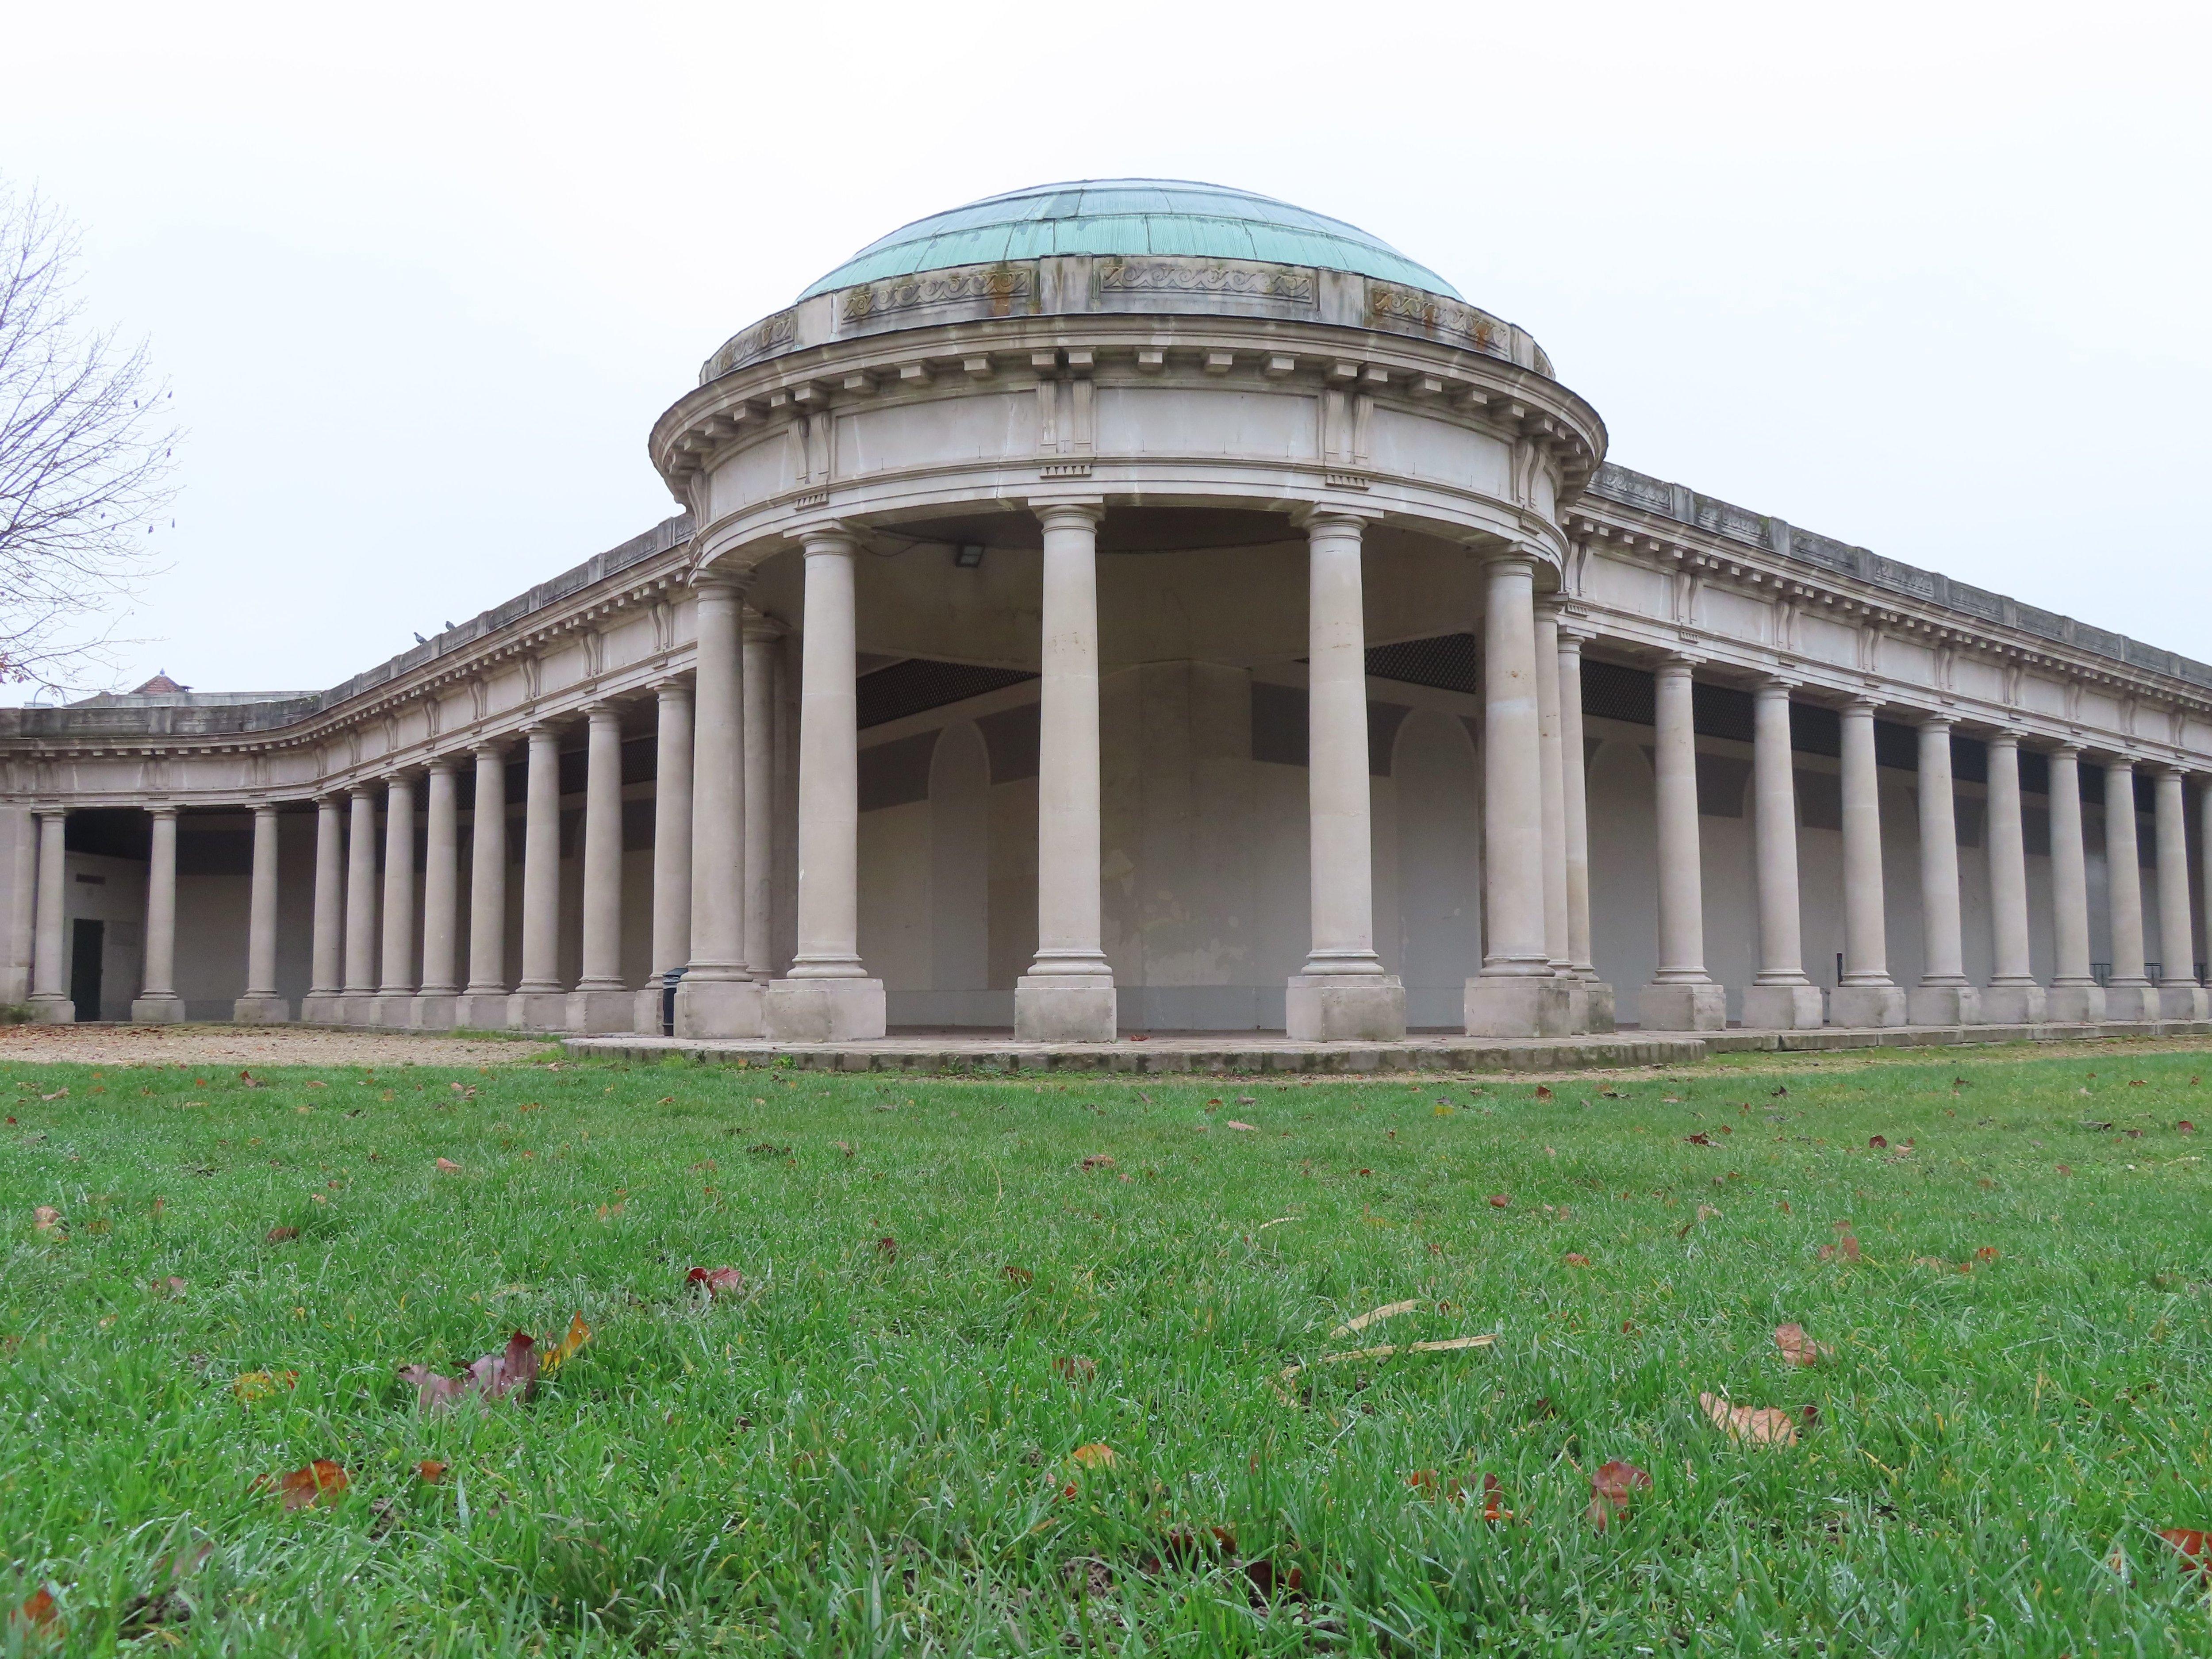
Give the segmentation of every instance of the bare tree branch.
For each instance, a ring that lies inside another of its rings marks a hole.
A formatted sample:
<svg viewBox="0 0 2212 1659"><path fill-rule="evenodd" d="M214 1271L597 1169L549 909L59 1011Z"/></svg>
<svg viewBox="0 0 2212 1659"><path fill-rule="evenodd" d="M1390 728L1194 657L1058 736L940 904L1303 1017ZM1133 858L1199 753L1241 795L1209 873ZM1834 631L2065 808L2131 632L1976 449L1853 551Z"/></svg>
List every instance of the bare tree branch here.
<svg viewBox="0 0 2212 1659"><path fill-rule="evenodd" d="M178 432L157 413L170 394L155 377L145 345L123 349L113 331L87 331L75 287L81 238L52 205L0 184L0 680L75 689L107 670L114 612L153 568L149 532L173 495L168 479Z"/></svg>

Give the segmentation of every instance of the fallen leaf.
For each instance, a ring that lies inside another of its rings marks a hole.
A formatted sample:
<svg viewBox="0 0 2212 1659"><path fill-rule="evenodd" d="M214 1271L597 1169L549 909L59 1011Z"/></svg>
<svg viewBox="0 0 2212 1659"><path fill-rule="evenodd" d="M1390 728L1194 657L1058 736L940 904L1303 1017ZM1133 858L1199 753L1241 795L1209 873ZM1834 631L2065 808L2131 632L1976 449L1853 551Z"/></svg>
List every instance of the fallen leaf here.
<svg viewBox="0 0 2212 1659"><path fill-rule="evenodd" d="M1836 1223L1836 1230L1838 1235L1838 1243L1836 1249L1844 1261L1855 1263L1862 1260L1860 1247L1849 1222Z"/></svg>
<svg viewBox="0 0 2212 1659"><path fill-rule="evenodd" d="M516 1330L501 1352L483 1356L459 1376L447 1376L418 1364L400 1368L399 1379L417 1388L418 1408L425 1412L454 1408L463 1399L496 1400L515 1392L526 1400L534 1392L540 1370L535 1337Z"/></svg>
<svg viewBox="0 0 2212 1659"><path fill-rule="evenodd" d="M1769 1091L1771 1097L1785 1097L1790 1093L1786 1085L1778 1085Z"/></svg>
<svg viewBox="0 0 2212 1659"><path fill-rule="evenodd" d="M169 1299L180 1299L185 1295L188 1288L187 1281L180 1277L172 1275L163 1279L156 1279L152 1283L152 1290L155 1295Z"/></svg>
<svg viewBox="0 0 2212 1659"><path fill-rule="evenodd" d="M741 1294L746 1281L739 1270L726 1266L713 1269L694 1267L686 1274L687 1282L703 1287L711 1297Z"/></svg>
<svg viewBox="0 0 2212 1659"><path fill-rule="evenodd" d="M1565 1265L1571 1267L1586 1268L1591 1266L1589 1259L1585 1255L1577 1252L1569 1252L1564 1257Z"/></svg>
<svg viewBox="0 0 2212 1659"><path fill-rule="evenodd" d="M1003 1270L1004 1275L1010 1282L1018 1286L1026 1286L1033 1282L1034 1276L1032 1271L1016 1266L1010 1265Z"/></svg>
<svg viewBox="0 0 2212 1659"><path fill-rule="evenodd" d="M436 1460L422 1460L415 1466L420 1480L427 1484L436 1484L441 1480L448 1466L445 1462Z"/></svg>
<svg viewBox="0 0 2212 1659"><path fill-rule="evenodd" d="M1710 1135L1704 1132L1697 1132L1685 1137L1686 1143L1703 1146L1710 1146L1715 1144Z"/></svg>
<svg viewBox="0 0 2212 1659"><path fill-rule="evenodd" d="M1773 1340L1786 1363L1802 1367L1811 1367L1834 1357L1833 1347L1812 1341L1799 1323L1791 1322L1778 1326L1773 1332Z"/></svg>
<svg viewBox="0 0 2212 1659"><path fill-rule="evenodd" d="M2133 1079L2129 1082L2128 1086L2134 1087L2147 1086L2145 1080L2140 1079Z"/></svg>
<svg viewBox="0 0 2212 1659"><path fill-rule="evenodd" d="M553 1345L540 1357L539 1368L541 1375L549 1376L556 1373L591 1340L593 1334L579 1312L574 1313L569 1325L560 1341Z"/></svg>
<svg viewBox="0 0 2212 1659"><path fill-rule="evenodd" d="M1620 1460L1608 1460L1589 1477L1593 1498L1585 1516L1600 1532L1606 1529L1612 1517L1626 1510L1634 1491L1652 1486L1652 1476L1633 1463Z"/></svg>
<svg viewBox="0 0 2212 1659"><path fill-rule="evenodd" d="M1377 1321L1395 1316L1420 1308L1425 1304L1419 1299L1410 1299L1385 1305L1350 1319L1332 1329L1328 1334L1331 1338L1338 1338L1358 1333Z"/></svg>
<svg viewBox="0 0 2212 1659"><path fill-rule="evenodd" d="M1722 1212L1716 1207L1709 1205L1700 1204L1696 1210L1695 1220L1701 1223L1707 1220L1719 1218Z"/></svg>
<svg viewBox="0 0 2212 1659"><path fill-rule="evenodd" d="M345 1470L334 1461L319 1459L301 1468L278 1477L264 1477L264 1488L276 1491L286 1510L295 1510L316 1504L325 1494L334 1498L348 1490L349 1482Z"/></svg>
<svg viewBox="0 0 2212 1659"><path fill-rule="evenodd" d="M1885 1137L1879 1133L1869 1138L1869 1148L1877 1150L1887 1149L1889 1144Z"/></svg>
<svg viewBox="0 0 2212 1659"><path fill-rule="evenodd" d="M1758 1444L1795 1445L1797 1437L1796 1425L1790 1413L1777 1408L1735 1406L1722 1397L1702 1392L1698 1398L1701 1408L1717 1427L1723 1428L1732 1440L1747 1440Z"/></svg>
<svg viewBox="0 0 2212 1659"><path fill-rule="evenodd" d="M2061 1162L2056 1167L2057 1173L2062 1176L2070 1176L2073 1172L2069 1165Z"/></svg>
<svg viewBox="0 0 2212 1659"><path fill-rule="evenodd" d="M52 1231L58 1229L61 1220L61 1213L57 1207L50 1206L38 1206L33 1211L36 1230L41 1231Z"/></svg>
<svg viewBox="0 0 2212 1659"><path fill-rule="evenodd" d="M2193 1122L2184 1119L2177 1124L2178 1132L2184 1133L2192 1133L2196 1131ZM2192 1084L2197 1080L2192 1079Z"/></svg>
<svg viewBox="0 0 2212 1659"><path fill-rule="evenodd" d="M1503 1508L1502 1485L1494 1473L1486 1473L1483 1477L1484 1505L1481 1517L1487 1522L1496 1523L1512 1519L1512 1511Z"/></svg>
<svg viewBox="0 0 2212 1659"><path fill-rule="evenodd" d="M1996 1260L1999 1253L1995 1247L1984 1246L1977 1249L1974 1258L1979 1261L1988 1261Z"/></svg>
<svg viewBox="0 0 2212 1659"><path fill-rule="evenodd" d="M1243 1131L1254 1131L1256 1127L1237 1120L1229 1120L1226 1124L1227 1127L1232 1130Z"/></svg>
<svg viewBox="0 0 2212 1659"><path fill-rule="evenodd" d="M1112 1157L1101 1153L1094 1153L1085 1157L1081 1161L1080 1168L1086 1171L1104 1168L1113 1168L1116 1161Z"/></svg>
<svg viewBox="0 0 2212 1659"><path fill-rule="evenodd" d="M1490 1206L1498 1209L1504 1209L1509 1207L1510 1201L1510 1196L1503 1194L1496 1194L1489 1196L1488 1200Z"/></svg>
<svg viewBox="0 0 2212 1659"><path fill-rule="evenodd" d="M1077 1448L1071 1455L1073 1460L1087 1468L1111 1468L1116 1466L1116 1455L1109 1447L1103 1443L1091 1443Z"/></svg>
<svg viewBox="0 0 2212 1659"><path fill-rule="evenodd" d="M57 1601L48 1589L42 1586L22 1603L14 1616L15 1620L44 1629L52 1626L57 1616Z"/></svg>
<svg viewBox="0 0 2212 1659"><path fill-rule="evenodd" d="M459 1173L463 1168L460 1164L441 1156L436 1161L435 1167L439 1173Z"/></svg>
<svg viewBox="0 0 2212 1659"><path fill-rule="evenodd" d="M1534 1097L1539 1101L1547 1101L1554 1098L1553 1091L1547 1085L1540 1084L1535 1087Z"/></svg>
<svg viewBox="0 0 2212 1659"><path fill-rule="evenodd" d="M265 1236L265 1243L279 1243L296 1238L301 1230L295 1226L273 1226Z"/></svg>
<svg viewBox="0 0 2212 1659"><path fill-rule="evenodd" d="M2168 1528L2160 1530L2159 1536L2181 1555L2188 1565L2204 1576L2212 1577L2212 1533L2201 1529Z"/></svg>
<svg viewBox="0 0 2212 1659"><path fill-rule="evenodd" d="M896 1261L899 1248L894 1237L883 1236L878 1239L876 1247L879 1255L885 1262Z"/></svg>

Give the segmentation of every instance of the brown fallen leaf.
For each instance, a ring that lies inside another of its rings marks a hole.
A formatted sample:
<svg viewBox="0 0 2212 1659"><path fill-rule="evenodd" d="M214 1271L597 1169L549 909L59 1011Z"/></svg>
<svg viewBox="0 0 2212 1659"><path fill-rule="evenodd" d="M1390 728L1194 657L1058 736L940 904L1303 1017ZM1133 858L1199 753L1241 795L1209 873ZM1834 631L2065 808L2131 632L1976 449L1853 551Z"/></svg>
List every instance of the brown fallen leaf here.
<svg viewBox="0 0 2212 1659"><path fill-rule="evenodd" d="M1836 1224L1839 1244L1835 1249L1845 1262L1856 1263L1862 1259L1860 1247L1850 1223L1846 1221Z"/></svg>
<svg viewBox="0 0 2212 1659"><path fill-rule="evenodd" d="M1094 1153L1085 1157L1081 1161L1080 1168L1085 1171L1114 1167L1116 1161L1111 1157L1102 1153Z"/></svg>
<svg viewBox="0 0 2212 1659"><path fill-rule="evenodd" d="M1393 1357L1399 1353L1455 1352L1493 1346L1499 1337L1494 1333L1439 1340L1419 1341L1403 1345L1386 1345L1326 1355L1314 1363L1326 1364ZM1307 1367L1296 1362L1284 1368L1277 1376L1281 1382L1294 1378Z"/></svg>
<svg viewBox="0 0 2212 1659"><path fill-rule="evenodd" d="M1255 1126L1236 1120L1228 1120L1225 1126L1231 1130L1252 1132L1255 1130Z"/></svg>
<svg viewBox="0 0 2212 1659"><path fill-rule="evenodd" d="M163 1279L157 1279L152 1281L151 1287L153 1293L166 1299L180 1299L187 1293L188 1282L181 1277L172 1275Z"/></svg>
<svg viewBox="0 0 2212 1659"><path fill-rule="evenodd" d="M1554 1098L1553 1091L1547 1085L1540 1084L1535 1088L1534 1097L1540 1101L1547 1101Z"/></svg>
<svg viewBox="0 0 2212 1659"><path fill-rule="evenodd" d="M1877 1150L1887 1149L1889 1144L1885 1136L1876 1134L1869 1138L1869 1148Z"/></svg>
<svg viewBox="0 0 2212 1659"><path fill-rule="evenodd" d="M1424 1304L1420 1299L1410 1299L1385 1305L1346 1321L1331 1330L1328 1334L1333 1339L1356 1334L1378 1321L1396 1316L1421 1308Z"/></svg>
<svg viewBox="0 0 2212 1659"><path fill-rule="evenodd" d="M47 1588L41 1586L12 1613L10 1622L32 1626L42 1630L51 1627L58 1615L58 1605L54 1597Z"/></svg>
<svg viewBox="0 0 2212 1659"><path fill-rule="evenodd" d="M1004 1275L1009 1282L1018 1286L1027 1286L1033 1282L1034 1275L1031 1271L1023 1267L1010 1265L1004 1268Z"/></svg>
<svg viewBox="0 0 2212 1659"><path fill-rule="evenodd" d="M2195 1133L2195 1127L2192 1121L2186 1120L2183 1120L2179 1122L2177 1126L2178 1132L2184 1133ZM2192 1079L2191 1082L2194 1083L2196 1079Z"/></svg>
<svg viewBox="0 0 2212 1659"><path fill-rule="evenodd" d="M887 1235L878 1237L876 1247L879 1255L886 1263L896 1261L898 1247L895 1237Z"/></svg>
<svg viewBox="0 0 2212 1659"><path fill-rule="evenodd" d="M422 1460L415 1466L421 1480L427 1484L437 1484L447 1469L447 1464L439 1460Z"/></svg>
<svg viewBox="0 0 2212 1659"><path fill-rule="evenodd" d="M2187 1565L2203 1576L2212 1577L2212 1532L2191 1528L2168 1528L2160 1530L2159 1536L2181 1555Z"/></svg>
<svg viewBox="0 0 2212 1659"><path fill-rule="evenodd" d="M1834 1357L1833 1347L1812 1341L1799 1323L1792 1322L1778 1326L1773 1332L1774 1343L1787 1363L1802 1367L1812 1367Z"/></svg>
<svg viewBox="0 0 2212 1659"><path fill-rule="evenodd" d="M56 1206L41 1205L34 1207L33 1215L36 1230L40 1231L52 1231L58 1230L61 1223L61 1212Z"/></svg>
<svg viewBox="0 0 2212 1659"><path fill-rule="evenodd" d="M1796 1425L1790 1413L1777 1408L1736 1406L1711 1393L1700 1393L1698 1405L1717 1426L1724 1430L1732 1440L1747 1440L1756 1444L1795 1445L1797 1437Z"/></svg>
<svg viewBox="0 0 2212 1659"><path fill-rule="evenodd" d="M1051 1364L1054 1374L1073 1385L1079 1386L1091 1380L1096 1376L1097 1365L1095 1361L1085 1356L1056 1357Z"/></svg>
<svg viewBox="0 0 2212 1659"><path fill-rule="evenodd" d="M1513 1512L1503 1507L1502 1486L1496 1474L1485 1473L1483 1479L1484 1504L1482 1516L1486 1522L1497 1523L1511 1520Z"/></svg>
<svg viewBox="0 0 2212 1659"><path fill-rule="evenodd" d="M264 1370L243 1373L234 1381L231 1390L242 1402L251 1403L273 1395L280 1387L289 1389L297 1386L297 1371L287 1370L274 1372Z"/></svg>
<svg viewBox="0 0 2212 1659"><path fill-rule="evenodd" d="M1578 1252L1568 1252L1564 1258L1564 1263L1569 1267L1588 1268L1592 1265L1587 1255Z"/></svg>
<svg viewBox="0 0 2212 1659"><path fill-rule="evenodd" d="M465 1400L492 1401L516 1393L526 1400L534 1393L540 1370L536 1339L526 1332L515 1331L502 1352L482 1357L459 1376L448 1376L417 1364L400 1368L399 1379L417 1388L419 1409L427 1412L453 1408Z"/></svg>
<svg viewBox="0 0 2212 1659"><path fill-rule="evenodd" d="M1118 1460L1110 1447L1103 1443L1091 1443L1079 1447L1071 1454L1073 1460L1088 1468L1114 1468Z"/></svg>
<svg viewBox="0 0 2212 1659"><path fill-rule="evenodd" d="M1613 1516L1626 1512L1634 1491L1652 1486L1652 1476L1632 1462L1610 1459L1589 1476L1593 1498L1584 1514L1598 1531L1605 1531Z"/></svg>
<svg viewBox="0 0 2212 1659"><path fill-rule="evenodd" d="M1509 1207L1511 1201L1509 1195L1503 1194L1490 1194L1487 1201L1492 1208L1503 1209Z"/></svg>
<svg viewBox="0 0 2212 1659"><path fill-rule="evenodd" d="M276 1492L286 1510L294 1510L314 1505L326 1495L334 1498L349 1490L349 1482L345 1470L333 1460L317 1460L304 1468L277 1476L261 1476L253 1484L253 1490Z"/></svg>
<svg viewBox="0 0 2212 1659"><path fill-rule="evenodd" d="M745 1278L739 1270L726 1266L712 1269L695 1266L686 1273L687 1283L704 1288L710 1297L741 1294L745 1287Z"/></svg>
<svg viewBox="0 0 2212 1659"><path fill-rule="evenodd" d="M1703 1146L1711 1146L1715 1144L1710 1134L1704 1132L1697 1132L1685 1137L1685 1140L1688 1144Z"/></svg>
<svg viewBox="0 0 2212 1659"><path fill-rule="evenodd" d="M295 1226L273 1226L266 1234L264 1242L271 1244L288 1242L299 1237L300 1230Z"/></svg>
<svg viewBox="0 0 2212 1659"><path fill-rule="evenodd" d="M460 1173L462 1169L460 1164L441 1156L436 1161L435 1169L440 1173Z"/></svg>

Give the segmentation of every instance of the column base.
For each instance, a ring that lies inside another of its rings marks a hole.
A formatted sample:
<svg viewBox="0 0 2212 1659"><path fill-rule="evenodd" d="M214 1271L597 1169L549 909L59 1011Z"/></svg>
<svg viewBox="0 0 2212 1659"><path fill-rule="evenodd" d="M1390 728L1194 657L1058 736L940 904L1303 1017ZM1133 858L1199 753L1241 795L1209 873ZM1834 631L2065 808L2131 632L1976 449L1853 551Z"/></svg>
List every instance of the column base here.
<svg viewBox="0 0 2212 1659"><path fill-rule="evenodd" d="M1981 1023L1978 989L1971 986L1914 986L1907 994L1908 1024L1917 1026L1967 1025Z"/></svg>
<svg viewBox="0 0 2212 1659"><path fill-rule="evenodd" d="M292 1019L292 1010L289 1000L277 996L249 996L236 999L233 1011L233 1022L239 1024L263 1024L289 1023Z"/></svg>
<svg viewBox="0 0 2212 1659"><path fill-rule="evenodd" d="M297 1018L303 1024L333 1024L342 1023L341 998L337 993L311 991L301 999Z"/></svg>
<svg viewBox="0 0 2212 1659"><path fill-rule="evenodd" d="M416 994L411 990L402 992L380 992L370 1000L367 1023L374 1028L405 1030L410 1027Z"/></svg>
<svg viewBox="0 0 2212 1659"><path fill-rule="evenodd" d="M68 1024L77 1023L74 1001L66 996L56 995L33 995L28 1000L27 1005L33 1024Z"/></svg>
<svg viewBox="0 0 2212 1659"><path fill-rule="evenodd" d="M410 1029L426 1030L450 1030L456 1025L458 995L448 992L422 992L413 998L408 1021Z"/></svg>
<svg viewBox="0 0 2212 1659"><path fill-rule="evenodd" d="M2046 995L2043 986L2032 984L1993 984L1980 990L1980 1022L1993 1024L2038 1024L2046 1018Z"/></svg>
<svg viewBox="0 0 2212 1659"><path fill-rule="evenodd" d="M1015 1036L1018 1042L1111 1042L1117 1036L1118 998L1113 982L1068 976L1024 975L1018 978L1015 992Z"/></svg>
<svg viewBox="0 0 2212 1659"><path fill-rule="evenodd" d="M1466 981L1463 1008L1467 1035L1479 1037L1548 1037L1571 1035L1572 1003L1565 982L1547 975L1477 976Z"/></svg>
<svg viewBox="0 0 2212 1659"><path fill-rule="evenodd" d="M683 1038L759 1037L769 1034L764 988L749 978L708 978L689 973L678 985L674 1013L675 1035ZM881 1011L882 990L877 981L839 981L839 983L877 983L877 1005ZM883 1023L879 1011L875 1035L882 1035Z"/></svg>
<svg viewBox="0 0 2212 1659"><path fill-rule="evenodd" d="M2110 983L2104 988L2106 998L2106 1019L2110 1022L2130 1023L2153 1021L2160 1018L2159 988L2144 981L2130 983Z"/></svg>
<svg viewBox="0 0 2212 1659"><path fill-rule="evenodd" d="M662 1024L663 990L657 978L653 982L633 994L634 1003L631 1029L638 1035L663 1036Z"/></svg>
<svg viewBox="0 0 2212 1659"><path fill-rule="evenodd" d="M1655 981L1640 988L1638 1002L1639 1022L1643 1030L1689 1031L1724 1030L1727 1025L1727 994L1725 988L1716 983Z"/></svg>
<svg viewBox="0 0 2212 1659"><path fill-rule="evenodd" d="M764 1034L774 1042L839 1042L882 1038L888 1026L883 981L870 978L779 979L766 988L762 1005ZM682 998L691 984L688 979L679 988L679 1031L683 1029ZM734 981L758 994L762 988L750 981Z"/></svg>
<svg viewBox="0 0 2212 1659"><path fill-rule="evenodd" d="M565 1012L565 1028L573 1032L589 1035L630 1033L635 1026L636 1000L635 992L624 987L579 988L568 994Z"/></svg>
<svg viewBox="0 0 2212 1659"><path fill-rule="evenodd" d="M2191 984L2178 985L2166 984L2158 988L2160 1019L2172 1021L2203 1021L2212 1016L2207 1006L2212 1004L2212 997L2203 986Z"/></svg>
<svg viewBox="0 0 2212 1659"><path fill-rule="evenodd" d="M1829 1021L1834 1026L1853 1029L1901 1027L1907 1023L1907 999L1903 989L1892 984L1856 984L1838 986L1828 994Z"/></svg>
<svg viewBox="0 0 2212 1659"><path fill-rule="evenodd" d="M506 997L506 1028L511 1030L544 1032L565 1031L568 994L566 991L518 990Z"/></svg>
<svg viewBox="0 0 2212 1659"><path fill-rule="evenodd" d="M453 1000L453 1029L501 1030L507 1029L509 994L503 991L488 992L464 992Z"/></svg>
<svg viewBox="0 0 2212 1659"><path fill-rule="evenodd" d="M1402 984L1395 975L1292 975L1286 987L1286 1035L1293 1040L1305 1042L1397 1042L1406 1036L1406 996Z"/></svg>
<svg viewBox="0 0 2212 1659"><path fill-rule="evenodd" d="M1751 985L1742 992L1742 1025L1747 1029L1792 1030L1820 1028L1825 1022L1824 1000L1820 988L1808 983Z"/></svg>
<svg viewBox="0 0 2212 1659"><path fill-rule="evenodd" d="M2105 988L2092 983L2054 984L2045 994L2045 1018L2048 1022L2062 1024L2101 1024L2107 1017Z"/></svg>
<svg viewBox="0 0 2212 1659"><path fill-rule="evenodd" d="M168 1024L182 1023L186 1018L183 1000L173 993L137 998L131 1004L131 1018L133 1023Z"/></svg>
<svg viewBox="0 0 2212 1659"><path fill-rule="evenodd" d="M1592 1034L1610 1034L1616 1030L1617 1013L1616 993L1613 986L1604 981L1591 979L1582 981L1585 996L1587 1012L1583 1029Z"/></svg>
<svg viewBox="0 0 2212 1659"><path fill-rule="evenodd" d="M374 993L349 991L342 994L337 1000L336 1016L337 1023L349 1026L367 1026L372 1024L371 1013Z"/></svg>

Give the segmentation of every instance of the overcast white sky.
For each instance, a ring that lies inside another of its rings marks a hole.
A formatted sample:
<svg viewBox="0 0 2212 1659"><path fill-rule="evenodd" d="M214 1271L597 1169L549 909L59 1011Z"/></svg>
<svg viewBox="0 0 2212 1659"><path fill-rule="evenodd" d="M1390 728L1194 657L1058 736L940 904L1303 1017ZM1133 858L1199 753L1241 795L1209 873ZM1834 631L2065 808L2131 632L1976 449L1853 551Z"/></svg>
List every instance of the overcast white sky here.
<svg viewBox="0 0 2212 1659"><path fill-rule="evenodd" d="M2200 4L1115 4L953 10L872 5L59 5L0 0L9 67L0 108L0 170L61 203L84 227L94 313L150 341L189 436L168 562L127 624L126 684L161 668L200 690L322 688L640 531L675 509L644 459L645 433L716 345L876 235L925 213L1034 181L1118 175L1184 176L1256 189L1358 223L1443 273L1474 302L1528 327L1610 424L1614 459L1808 527L2212 660L2207 531L2194 512L2212 434L2208 9Z"/></svg>

